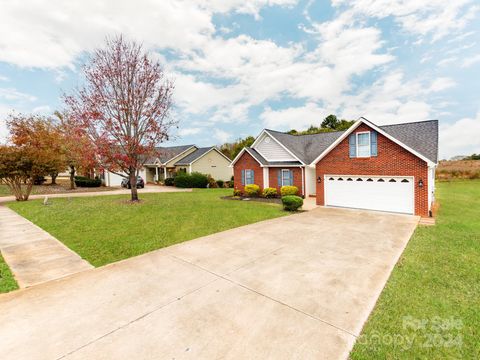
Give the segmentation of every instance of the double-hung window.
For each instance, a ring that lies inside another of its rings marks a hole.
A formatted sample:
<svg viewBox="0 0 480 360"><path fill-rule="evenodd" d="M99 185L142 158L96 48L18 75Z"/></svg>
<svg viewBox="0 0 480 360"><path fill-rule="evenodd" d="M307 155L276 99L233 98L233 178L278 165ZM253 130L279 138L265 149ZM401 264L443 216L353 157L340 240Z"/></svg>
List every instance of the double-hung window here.
<svg viewBox="0 0 480 360"><path fill-rule="evenodd" d="M245 172L245 185L254 184L254 171L249 169L246 169Z"/></svg>
<svg viewBox="0 0 480 360"><path fill-rule="evenodd" d="M357 157L370 157L371 155L370 142L370 132L360 132L356 133L356 135L357 139L356 140L357 147L356 152Z"/></svg>
<svg viewBox="0 0 480 360"><path fill-rule="evenodd" d="M293 173L291 170L287 169L282 169L281 172L281 185L284 186L292 186L293 184Z"/></svg>

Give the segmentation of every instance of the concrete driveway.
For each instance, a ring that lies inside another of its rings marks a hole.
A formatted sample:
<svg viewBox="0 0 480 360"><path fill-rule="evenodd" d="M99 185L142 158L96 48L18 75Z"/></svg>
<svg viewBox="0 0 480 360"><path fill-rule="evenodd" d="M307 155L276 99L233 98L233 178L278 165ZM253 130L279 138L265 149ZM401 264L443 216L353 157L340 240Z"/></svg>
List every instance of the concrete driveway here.
<svg viewBox="0 0 480 360"><path fill-rule="evenodd" d="M398 258L406 245L418 221L417 217L361 211L318 208L309 212L250 225L201 238L100 268L85 271L68 277L0 296L0 359L8 359L251 359L337 359L346 358Z"/></svg>

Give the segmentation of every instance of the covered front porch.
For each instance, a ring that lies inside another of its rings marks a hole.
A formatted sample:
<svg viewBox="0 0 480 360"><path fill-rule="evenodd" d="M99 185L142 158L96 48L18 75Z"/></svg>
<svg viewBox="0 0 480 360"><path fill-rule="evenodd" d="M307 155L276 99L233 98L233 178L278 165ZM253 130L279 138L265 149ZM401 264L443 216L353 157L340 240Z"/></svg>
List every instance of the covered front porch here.
<svg viewBox="0 0 480 360"><path fill-rule="evenodd" d="M174 177L178 172L182 170L177 167L167 167L163 165L150 164L145 166L146 172L146 179L145 179L147 183L154 183L161 182L168 178Z"/></svg>

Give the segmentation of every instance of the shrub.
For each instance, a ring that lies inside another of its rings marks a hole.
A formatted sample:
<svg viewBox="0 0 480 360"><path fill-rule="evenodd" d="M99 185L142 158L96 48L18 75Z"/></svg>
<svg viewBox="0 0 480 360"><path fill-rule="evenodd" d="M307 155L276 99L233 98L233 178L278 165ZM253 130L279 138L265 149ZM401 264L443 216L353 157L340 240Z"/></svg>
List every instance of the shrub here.
<svg viewBox="0 0 480 360"><path fill-rule="evenodd" d="M263 192L264 197L269 198L273 198L277 196L277 189L275 188L268 187L264 189Z"/></svg>
<svg viewBox="0 0 480 360"><path fill-rule="evenodd" d="M208 185L209 188L217 188L217 184L215 180L211 175L207 175Z"/></svg>
<svg viewBox="0 0 480 360"><path fill-rule="evenodd" d="M298 188L295 186L282 186L280 190L282 198L284 196L293 195L297 195L298 191Z"/></svg>
<svg viewBox="0 0 480 360"><path fill-rule="evenodd" d="M224 181L222 180L217 180L216 183L219 188L223 188L224 186Z"/></svg>
<svg viewBox="0 0 480 360"><path fill-rule="evenodd" d="M234 186L234 181L229 181L225 184L227 184L228 188L233 188Z"/></svg>
<svg viewBox="0 0 480 360"><path fill-rule="evenodd" d="M282 201L284 209L288 211L297 211L303 204L303 200L301 197L293 195L282 196Z"/></svg>
<svg viewBox="0 0 480 360"><path fill-rule="evenodd" d="M191 184L193 188L206 188L209 183L208 177L205 175L197 172L193 172L190 176L191 176Z"/></svg>
<svg viewBox="0 0 480 360"><path fill-rule="evenodd" d="M174 186L174 178L170 177L171 178L166 178L164 181L165 186Z"/></svg>
<svg viewBox="0 0 480 360"><path fill-rule="evenodd" d="M183 174L178 174L174 179L174 184L176 187L183 188L188 188L192 187L191 175L185 174L181 173Z"/></svg>
<svg viewBox="0 0 480 360"><path fill-rule="evenodd" d="M241 190L237 189L234 189L233 194L233 196L237 197L242 196L242 194Z"/></svg>
<svg viewBox="0 0 480 360"><path fill-rule="evenodd" d="M260 193L260 188L258 185L254 184L249 184L244 187L244 192L246 196L249 196L254 197L259 195Z"/></svg>
<svg viewBox="0 0 480 360"><path fill-rule="evenodd" d="M100 187L102 183L101 179L95 178L96 179L91 179L84 177L79 176L75 178L75 185L78 187Z"/></svg>
<svg viewBox="0 0 480 360"><path fill-rule="evenodd" d="M174 178L174 184L176 187L183 188L206 188L208 183L208 179L207 176L199 173L186 174L180 173Z"/></svg>
<svg viewBox="0 0 480 360"><path fill-rule="evenodd" d="M36 185L42 185L45 181L46 183L46 178L43 176L35 176L33 179L33 184Z"/></svg>

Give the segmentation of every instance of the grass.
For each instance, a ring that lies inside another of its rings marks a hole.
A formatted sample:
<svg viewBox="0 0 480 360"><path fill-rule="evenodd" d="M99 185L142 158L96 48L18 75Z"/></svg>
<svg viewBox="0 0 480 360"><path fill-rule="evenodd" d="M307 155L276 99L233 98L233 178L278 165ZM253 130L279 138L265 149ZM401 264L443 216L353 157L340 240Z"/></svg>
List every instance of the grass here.
<svg viewBox="0 0 480 360"><path fill-rule="evenodd" d="M95 266L100 266L202 236L256 222L286 215L279 205L251 202L223 200L219 197L231 194L231 189L203 189L192 192L140 194L142 202L138 204L127 203L128 195L118 195L64 199L50 199L51 205L45 206L39 200L9 203L8 206L50 233Z"/></svg>
<svg viewBox="0 0 480 360"><path fill-rule="evenodd" d="M440 205L436 227L418 227L393 272L380 298L351 354L352 359L480 359L480 184L479 180L466 181L444 182L437 184L437 195Z"/></svg>
<svg viewBox="0 0 480 360"><path fill-rule="evenodd" d="M480 179L480 160L458 160L456 161L440 161L439 165L436 171L436 176L438 180L473 179Z"/></svg>
<svg viewBox="0 0 480 360"><path fill-rule="evenodd" d="M19 288L8 266L1 255L0 253L0 293L5 293Z"/></svg>

